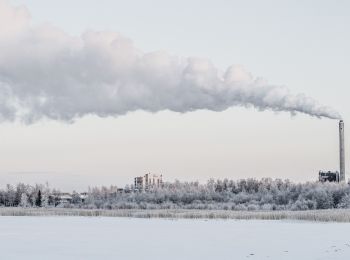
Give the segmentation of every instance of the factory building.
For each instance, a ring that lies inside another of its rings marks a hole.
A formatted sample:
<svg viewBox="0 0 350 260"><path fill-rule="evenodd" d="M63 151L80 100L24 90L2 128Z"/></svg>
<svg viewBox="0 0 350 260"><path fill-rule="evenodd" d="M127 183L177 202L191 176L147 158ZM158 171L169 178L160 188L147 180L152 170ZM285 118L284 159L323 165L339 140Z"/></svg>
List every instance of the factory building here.
<svg viewBox="0 0 350 260"><path fill-rule="evenodd" d="M340 176L338 171L333 172L331 171L319 171L319 181L322 182L339 182L339 180Z"/></svg>
<svg viewBox="0 0 350 260"><path fill-rule="evenodd" d="M139 190L147 190L150 188L156 187L157 188L161 187L162 183L163 183L162 176L163 175L157 175L149 173L148 173L143 176L133 178L135 179L134 180L134 189Z"/></svg>

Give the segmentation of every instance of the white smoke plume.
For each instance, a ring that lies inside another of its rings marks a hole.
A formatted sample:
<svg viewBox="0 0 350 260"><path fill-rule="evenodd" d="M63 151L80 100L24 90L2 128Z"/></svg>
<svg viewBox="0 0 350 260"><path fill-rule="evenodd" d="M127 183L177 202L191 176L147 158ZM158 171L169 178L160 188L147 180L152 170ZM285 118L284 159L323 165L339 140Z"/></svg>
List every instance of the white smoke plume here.
<svg viewBox="0 0 350 260"><path fill-rule="evenodd" d="M68 121L90 114L94 114L102 117L122 115L131 111L142 110L153 112L164 110L187 112L202 109L221 111L234 106L254 107L260 110L286 111L292 114L302 113L317 117L324 117L337 119L341 116L335 111L302 94L292 95L286 88L270 85L260 79L256 78L239 66L231 66L223 73L219 73L217 68L208 60L196 58L178 58L163 52L144 53L135 48L130 40L116 33L88 31L80 37L73 37L50 25L31 26L31 17L25 7L13 7L4 1L0 0L0 120L7 121L19 120L27 122L32 122L45 118Z"/></svg>

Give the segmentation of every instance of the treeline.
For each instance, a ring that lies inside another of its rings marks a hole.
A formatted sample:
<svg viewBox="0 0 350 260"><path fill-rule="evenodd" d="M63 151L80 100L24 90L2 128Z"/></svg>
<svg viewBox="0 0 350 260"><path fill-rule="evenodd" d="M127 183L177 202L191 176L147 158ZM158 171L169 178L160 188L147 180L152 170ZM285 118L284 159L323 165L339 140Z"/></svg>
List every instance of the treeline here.
<svg viewBox="0 0 350 260"><path fill-rule="evenodd" d="M294 183L288 180L274 180L266 178L261 180L251 179L245 179L236 181L232 180L210 180L205 184L201 184L197 182L185 182L165 183L162 188L155 188L145 192L133 192L129 193L115 194L106 188L94 188L89 190L89 196L84 206L91 208L116 209L133 209L137 208L144 209L172 209L181 208L185 209L242 210L302 210L317 209L350 208L350 188L349 184L327 183L312 182L302 183Z"/></svg>
<svg viewBox="0 0 350 260"><path fill-rule="evenodd" d="M137 191L127 187L121 191L114 186L89 188L87 193L83 196L75 192L61 199L59 190L51 190L48 185L39 185L33 186L22 184L15 186L7 185L6 190L0 190L0 206L15 207L54 207L100 209L195 209L218 210L308 210L317 209L350 208L350 184L312 182L302 183L294 183L288 180L256 179L226 180L210 180L204 184L197 182L183 182L165 183L159 188L151 188L146 191Z"/></svg>
<svg viewBox="0 0 350 260"><path fill-rule="evenodd" d="M6 190L0 190L0 206L13 207L21 206L22 207L40 207L44 206L55 205L54 197L53 194L57 194L60 192L54 189L52 191L47 184L43 185L39 184L33 186L20 183L15 186L10 185L6 185Z"/></svg>
<svg viewBox="0 0 350 260"><path fill-rule="evenodd" d="M204 184L197 182L184 182L164 183L160 188L151 188L146 191L137 191L127 187L121 191L114 186L89 188L87 193L83 196L75 192L69 195L65 194L63 200L61 191L50 189L48 185L37 185L33 186L21 184L15 186L7 185L6 189L0 191L0 206L11 207L55 207L101 209L176 209L255 210L302 210L317 209L350 208L350 185L345 183L322 183L318 182L294 183L287 180L257 179L226 180L210 180Z"/></svg>

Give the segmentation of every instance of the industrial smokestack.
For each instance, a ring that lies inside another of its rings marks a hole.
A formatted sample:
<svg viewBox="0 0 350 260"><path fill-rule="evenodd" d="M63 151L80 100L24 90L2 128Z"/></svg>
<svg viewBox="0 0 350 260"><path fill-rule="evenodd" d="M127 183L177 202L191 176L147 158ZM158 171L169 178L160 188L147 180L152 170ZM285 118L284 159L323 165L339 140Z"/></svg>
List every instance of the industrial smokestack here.
<svg viewBox="0 0 350 260"><path fill-rule="evenodd" d="M344 137L344 124L343 120L340 120L339 123L339 144L340 158L339 156L340 162L340 177L339 175L340 182L345 181L345 154Z"/></svg>

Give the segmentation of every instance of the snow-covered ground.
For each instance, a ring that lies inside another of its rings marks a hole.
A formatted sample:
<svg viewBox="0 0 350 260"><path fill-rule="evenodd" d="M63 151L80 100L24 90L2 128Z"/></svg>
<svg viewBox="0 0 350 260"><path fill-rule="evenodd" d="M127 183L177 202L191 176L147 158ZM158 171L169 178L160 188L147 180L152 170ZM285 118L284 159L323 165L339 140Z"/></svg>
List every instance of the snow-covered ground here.
<svg viewBox="0 0 350 260"><path fill-rule="evenodd" d="M338 223L324 223L281 221L242 220L183 220L151 219L69 217L0 217L0 259L85 259L153 259L221 259L346 259L350 259L350 224Z"/></svg>

